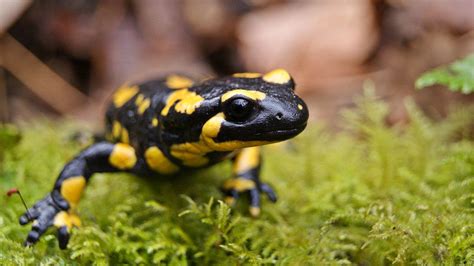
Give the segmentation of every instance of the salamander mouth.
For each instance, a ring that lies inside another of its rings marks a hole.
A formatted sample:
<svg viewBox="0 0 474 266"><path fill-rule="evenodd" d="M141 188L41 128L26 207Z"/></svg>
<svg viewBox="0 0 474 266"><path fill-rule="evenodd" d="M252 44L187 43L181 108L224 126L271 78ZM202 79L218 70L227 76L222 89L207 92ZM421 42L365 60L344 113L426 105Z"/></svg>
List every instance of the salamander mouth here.
<svg viewBox="0 0 474 266"><path fill-rule="evenodd" d="M307 124L306 121L304 123L298 124L294 126L279 127L270 125L264 126L264 130L256 130L252 128L248 131L227 129L220 133L225 133L212 140L218 143L229 141L238 141L245 142L260 141L269 143L274 142L283 141L295 137L305 129Z"/></svg>
<svg viewBox="0 0 474 266"><path fill-rule="evenodd" d="M292 138L299 134L300 133L306 128L307 124L306 121L305 123L295 126L291 128L284 129L270 130L256 133L254 136L256 140L265 140L276 141L280 141Z"/></svg>

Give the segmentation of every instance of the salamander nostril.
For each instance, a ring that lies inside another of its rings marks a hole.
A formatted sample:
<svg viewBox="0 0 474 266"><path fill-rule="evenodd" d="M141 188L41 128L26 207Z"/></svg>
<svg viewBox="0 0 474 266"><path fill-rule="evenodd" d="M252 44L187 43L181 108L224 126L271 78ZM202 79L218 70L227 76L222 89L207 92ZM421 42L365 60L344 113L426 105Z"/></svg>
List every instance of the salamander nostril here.
<svg viewBox="0 0 474 266"><path fill-rule="evenodd" d="M276 118L279 120L281 120L283 118L283 114L279 112L276 114Z"/></svg>

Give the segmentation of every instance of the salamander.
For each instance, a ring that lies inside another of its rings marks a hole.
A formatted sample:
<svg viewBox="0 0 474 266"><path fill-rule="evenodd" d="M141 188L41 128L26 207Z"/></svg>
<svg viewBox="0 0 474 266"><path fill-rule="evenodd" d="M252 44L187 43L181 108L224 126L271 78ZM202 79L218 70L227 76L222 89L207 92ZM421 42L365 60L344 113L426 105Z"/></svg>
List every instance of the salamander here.
<svg viewBox="0 0 474 266"><path fill-rule="evenodd" d="M26 247L35 244L50 226L58 229L57 235L60 248L66 248L70 237L71 228L82 224L76 212L83 190L94 173L115 172L127 172L141 176L152 176L173 175L180 171L207 167L226 160L231 160L233 165L232 177L223 183L222 188L226 202L233 205L241 193L248 193L250 201L249 213L257 217L260 212L260 194L265 193L271 201L275 202L277 198L275 193L269 185L260 181L261 157L260 146L293 138L305 129L308 118L308 107L294 92L295 82L288 72L282 69L276 69L265 74L253 73L237 73L230 76L205 80L198 82L184 75L175 74L137 84L124 84L112 95L111 102L106 112L105 140L96 142L83 150L65 165L58 177L51 192L38 202L20 217L20 224L24 225L32 221L32 227L25 241Z"/></svg>

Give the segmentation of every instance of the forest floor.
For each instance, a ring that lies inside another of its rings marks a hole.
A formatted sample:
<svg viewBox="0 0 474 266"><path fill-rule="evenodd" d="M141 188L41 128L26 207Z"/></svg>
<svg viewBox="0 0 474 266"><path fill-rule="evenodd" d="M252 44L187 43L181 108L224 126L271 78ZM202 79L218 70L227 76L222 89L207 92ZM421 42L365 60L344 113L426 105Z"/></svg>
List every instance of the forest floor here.
<svg viewBox="0 0 474 266"><path fill-rule="evenodd" d="M125 174L97 174L91 179L79 208L83 226L74 230L67 250L59 250L54 230L49 231L33 249L21 246L30 226L20 227L17 219L25 211L18 197L0 196L0 265L51 264L143 264L207 265L277 264L282 265L312 265L316 263L374 265L400 264L447 265L474 264L474 143L473 138L474 106L465 106L452 111L448 117L436 122L429 119L409 100L406 104L410 121L403 125L387 126L385 120L389 107L369 94L356 100L356 107L343 113L341 119L342 129L336 132L317 124L310 125L306 131L287 145L265 147L262 179L274 186L280 198L276 204L263 200L261 217L252 219L248 214L246 197L242 198L234 210L221 202L222 196L218 188L230 174L230 164L226 163L185 176L152 180ZM30 206L45 195L52 187L55 179L65 162L81 149L81 145L70 137L82 127L72 123L62 123L45 120L15 128L0 127L0 143L3 149L0 153L0 191L4 192L13 187L19 188Z"/></svg>

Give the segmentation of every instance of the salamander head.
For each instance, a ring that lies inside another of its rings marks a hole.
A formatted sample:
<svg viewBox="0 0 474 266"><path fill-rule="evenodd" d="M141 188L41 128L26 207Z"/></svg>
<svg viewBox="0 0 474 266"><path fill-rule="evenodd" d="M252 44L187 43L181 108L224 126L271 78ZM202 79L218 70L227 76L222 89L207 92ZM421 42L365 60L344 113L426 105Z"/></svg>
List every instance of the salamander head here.
<svg viewBox="0 0 474 266"><path fill-rule="evenodd" d="M214 87L206 96L207 100L213 102L212 112L214 115L207 120L202 127L201 137L207 145L218 151L228 151L246 147L259 145L286 140L296 136L305 129L308 118L308 110L306 104L294 92L295 84L289 73L282 69L278 69L263 75L255 73L241 73L221 79L202 83L202 86L210 85Z"/></svg>

